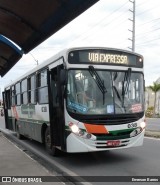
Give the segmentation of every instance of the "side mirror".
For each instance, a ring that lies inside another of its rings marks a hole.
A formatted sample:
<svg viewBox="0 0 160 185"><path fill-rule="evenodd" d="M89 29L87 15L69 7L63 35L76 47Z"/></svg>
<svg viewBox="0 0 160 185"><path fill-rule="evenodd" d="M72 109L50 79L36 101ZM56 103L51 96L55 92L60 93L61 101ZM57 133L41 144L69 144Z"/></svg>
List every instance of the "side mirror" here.
<svg viewBox="0 0 160 185"><path fill-rule="evenodd" d="M60 83L61 85L65 85L66 84L67 76L67 70L65 69L61 69L60 74Z"/></svg>

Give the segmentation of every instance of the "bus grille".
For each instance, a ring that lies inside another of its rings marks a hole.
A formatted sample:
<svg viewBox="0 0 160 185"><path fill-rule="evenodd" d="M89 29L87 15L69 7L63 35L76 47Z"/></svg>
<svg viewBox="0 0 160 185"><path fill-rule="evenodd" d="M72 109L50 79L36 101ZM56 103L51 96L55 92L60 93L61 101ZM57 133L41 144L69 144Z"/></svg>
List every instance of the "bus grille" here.
<svg viewBox="0 0 160 185"><path fill-rule="evenodd" d="M144 116L144 112L137 113L131 114L118 114L108 115L110 114L106 115L95 115L77 114L70 112L69 111L70 116L75 119L79 121L79 122L88 123L103 125L116 125L127 124L133 122L135 122L142 118Z"/></svg>
<svg viewBox="0 0 160 185"><path fill-rule="evenodd" d="M90 118L89 116L87 119L85 115L85 117L81 117L81 119L77 119L82 122L95 124L108 125L116 125L127 124L133 122L135 122L142 118L144 115L144 113L136 113L138 114L122 115L108 115L104 117L105 116L94 116Z"/></svg>
<svg viewBox="0 0 160 185"><path fill-rule="evenodd" d="M130 133L135 129L130 129L128 130L123 131L125 132L120 131L122 132L118 132L115 134L111 132L108 134L92 134L97 137L97 140L116 140L130 138Z"/></svg>
<svg viewBox="0 0 160 185"><path fill-rule="evenodd" d="M107 146L105 141L105 143L100 142L94 143L96 144L96 148L100 149L109 148L117 148L124 147L128 145L130 140L123 140L119 143L121 144L117 146Z"/></svg>
<svg viewBox="0 0 160 185"><path fill-rule="evenodd" d="M118 148L123 147L128 145L130 141L130 133L135 129L130 129L129 131L119 132L116 133L116 135L112 133L106 134L92 134L94 135L98 138L97 139L94 143L95 147L99 149L110 148ZM107 145L107 141L111 141L110 140L114 141L116 140L120 140L120 144L117 146L109 146Z"/></svg>

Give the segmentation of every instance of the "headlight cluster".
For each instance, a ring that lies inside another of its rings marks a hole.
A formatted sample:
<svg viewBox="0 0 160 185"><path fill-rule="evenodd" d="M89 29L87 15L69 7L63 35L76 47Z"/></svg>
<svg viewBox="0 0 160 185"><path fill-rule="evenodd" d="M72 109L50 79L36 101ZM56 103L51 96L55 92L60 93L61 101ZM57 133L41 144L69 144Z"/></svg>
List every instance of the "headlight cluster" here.
<svg viewBox="0 0 160 185"><path fill-rule="evenodd" d="M71 122L69 124L69 128L71 129L72 133L73 133L81 137L83 137L87 139L88 139L92 138L92 134L86 132L81 129L75 124Z"/></svg>
<svg viewBox="0 0 160 185"><path fill-rule="evenodd" d="M130 137L133 137L141 133L145 127L146 125L146 123L145 122L141 122L140 125L141 126L137 128L130 133Z"/></svg>

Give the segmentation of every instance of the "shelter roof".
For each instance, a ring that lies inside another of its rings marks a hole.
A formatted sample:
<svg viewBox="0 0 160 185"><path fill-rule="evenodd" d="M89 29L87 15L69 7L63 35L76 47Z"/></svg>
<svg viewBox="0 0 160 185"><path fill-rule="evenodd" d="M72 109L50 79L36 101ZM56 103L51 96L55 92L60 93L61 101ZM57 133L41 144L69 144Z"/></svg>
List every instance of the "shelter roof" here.
<svg viewBox="0 0 160 185"><path fill-rule="evenodd" d="M90 7L99 0L13 0L0 0L0 75L3 76L16 64L23 55L23 53L27 53L33 49L53 34L59 30L72 20Z"/></svg>

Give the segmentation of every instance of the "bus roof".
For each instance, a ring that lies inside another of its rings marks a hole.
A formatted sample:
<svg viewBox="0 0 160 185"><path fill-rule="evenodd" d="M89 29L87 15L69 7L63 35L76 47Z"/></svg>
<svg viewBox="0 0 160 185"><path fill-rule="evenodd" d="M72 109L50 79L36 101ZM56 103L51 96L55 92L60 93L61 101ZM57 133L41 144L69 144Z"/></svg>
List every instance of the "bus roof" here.
<svg viewBox="0 0 160 185"><path fill-rule="evenodd" d="M59 52L53 56L47 59L39 65L34 68L31 70L27 72L22 76L21 76L4 87L6 88L20 81L25 78L25 77L30 76L34 73L41 70L41 69L45 68L56 61L57 60L63 57L67 57L67 53L70 51L75 50L96 49L97 49L114 50L128 53L137 55L142 57L143 56L139 54L131 51L114 48L104 47L95 47L97 46L93 47L88 47L89 46L85 47L75 47L67 48Z"/></svg>
<svg viewBox="0 0 160 185"><path fill-rule="evenodd" d="M65 52L66 54L67 49L64 49L64 50L51 57L47 59L43 62L31 70L27 72L23 75L11 82L3 88L6 88L12 85L13 84L14 84L20 81L26 77L31 75L37 71L38 71L46 67L50 64L52 63L57 59L63 56L64 56Z"/></svg>

